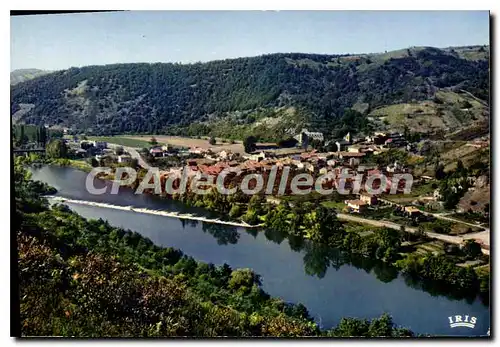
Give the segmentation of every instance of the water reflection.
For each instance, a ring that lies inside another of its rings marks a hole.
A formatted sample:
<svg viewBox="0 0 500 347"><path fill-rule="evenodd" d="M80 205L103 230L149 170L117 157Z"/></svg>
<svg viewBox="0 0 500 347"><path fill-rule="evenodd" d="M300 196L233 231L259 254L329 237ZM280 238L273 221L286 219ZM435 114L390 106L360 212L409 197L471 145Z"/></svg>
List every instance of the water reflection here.
<svg viewBox="0 0 500 347"><path fill-rule="evenodd" d="M202 231L216 240L218 245L236 245L240 240L241 233L245 232L255 238L261 234L270 242L281 245L285 249L287 243L291 251L299 253L303 266L303 272L312 277L319 278L324 278L328 271L337 271L344 265L349 265L373 275L382 282L389 283L398 278L398 272L396 268L380 261L343 253L339 250L312 243L299 237L285 234L270 230L248 229L205 223L199 228L198 221L178 219L183 228L194 228ZM87 193L84 187L85 174L75 170L67 168L45 167L39 170L34 170L36 178L54 186L60 190L58 194L70 198L103 202L127 206L132 205L143 208L162 209L208 216L212 218L222 217L198 208L189 207L177 201L162 199L158 197L142 195L135 195L133 191L124 190L117 196L110 195L94 196ZM468 303L473 302L475 295L460 292L455 290L450 292L449 286L445 288L429 281L423 282L419 279L403 275L399 275L409 287L424 291L434 296L439 296L454 300L466 298ZM254 254L245 254L243 250L238 250L239 254L231 259L236 262L241 260L240 266L250 263L250 259ZM195 244L182 243L182 247L190 250L186 253L202 254ZM489 303L488 298L480 298L487 307ZM106 211L108 215L116 211ZM317 293L310 293L311 297ZM294 295L290 291L288 295Z"/></svg>
<svg viewBox="0 0 500 347"><path fill-rule="evenodd" d="M201 223L201 227L202 231L211 235L217 240L217 244L220 245L237 244L240 235L238 232L236 227L232 226L225 225L212 223L202 222L195 220L179 219L184 230L186 226L190 227L195 228ZM256 236L258 231L253 235Z"/></svg>
<svg viewBox="0 0 500 347"><path fill-rule="evenodd" d="M202 222L202 228L203 232L208 233L214 237L219 245L236 244L240 236L236 228L236 227L218 224Z"/></svg>
<svg viewBox="0 0 500 347"><path fill-rule="evenodd" d="M303 249L305 253L303 259L304 263L304 267L305 273L311 276L316 276L319 278L323 278L326 273L328 268L331 264L332 257L331 250L324 246L310 242L306 242Z"/></svg>
<svg viewBox="0 0 500 347"><path fill-rule="evenodd" d="M281 244L287 237L287 234L283 232L274 231L269 229L265 229L264 232L264 234L267 240L271 241L277 244Z"/></svg>
<svg viewBox="0 0 500 347"><path fill-rule="evenodd" d="M239 228L255 238L259 233L263 233L267 240L277 244L282 244L285 239L291 250L298 253L303 253L303 259L304 271L307 275L319 278L324 278L328 270L333 270L338 271L343 265L350 265L363 270L367 273L375 275L378 280L385 283L389 283L398 278L399 272L397 268L391 265L381 261L351 254L348 254L338 249L333 248L320 244L311 242L300 237L268 229L247 229ZM477 295L474 293L466 292L451 288L432 281L426 281L403 274L404 281L410 287L427 292L433 296L443 296L449 299L456 300L466 299L467 303L473 303ZM237 228L231 226L202 222L202 231L214 237L219 245L232 245L237 244L240 236ZM198 226L199 221L194 221L180 220L184 228L187 224L194 227ZM484 305L489 305L488 298L481 298Z"/></svg>

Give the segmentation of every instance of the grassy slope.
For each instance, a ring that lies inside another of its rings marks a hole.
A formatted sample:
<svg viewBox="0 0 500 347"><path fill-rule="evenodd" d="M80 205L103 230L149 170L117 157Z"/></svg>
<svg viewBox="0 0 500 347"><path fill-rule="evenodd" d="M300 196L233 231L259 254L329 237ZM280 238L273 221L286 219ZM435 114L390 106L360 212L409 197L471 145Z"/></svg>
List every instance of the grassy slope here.
<svg viewBox="0 0 500 347"><path fill-rule="evenodd" d="M117 144L123 146L141 148L149 147L151 146L149 142L145 140L143 140L135 139L123 136L110 136L106 137L100 136L90 136L88 140L103 141L110 143Z"/></svg>
<svg viewBox="0 0 500 347"><path fill-rule="evenodd" d="M34 69L17 69L19 70L15 70L10 73L10 84L12 85L28 80L50 73L51 71L46 70Z"/></svg>
<svg viewBox="0 0 500 347"><path fill-rule="evenodd" d="M373 117L374 121L382 128L401 131L405 125L412 131L424 133L433 130L441 130L449 133L465 126L470 126L487 121L488 109L484 104L478 101L472 96L465 93L459 93L446 90L439 90L436 94L436 100L429 100L417 103L407 103L391 105L375 109L369 113L369 117ZM469 108L463 108L468 102Z"/></svg>
<svg viewBox="0 0 500 347"><path fill-rule="evenodd" d="M251 135L259 137L261 141L276 141L290 136L290 134L296 134L303 127L307 127L309 122L309 117L294 107L282 107L274 108L262 109L252 112L248 115L238 112L227 113L224 117L215 118L203 123L207 125L210 129L210 136L236 140L241 140ZM254 121L249 123L249 119Z"/></svg>

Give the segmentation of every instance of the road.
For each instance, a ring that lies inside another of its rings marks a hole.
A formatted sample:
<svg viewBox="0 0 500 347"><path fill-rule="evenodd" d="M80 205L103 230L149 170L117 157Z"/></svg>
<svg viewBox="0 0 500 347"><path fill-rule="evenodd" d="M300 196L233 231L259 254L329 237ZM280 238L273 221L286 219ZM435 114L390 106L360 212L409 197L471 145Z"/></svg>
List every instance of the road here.
<svg viewBox="0 0 500 347"><path fill-rule="evenodd" d="M481 225L470 223L460 220L444 216L445 215L421 211L425 214L434 216L436 218L456 223L460 223L472 227L485 229L481 231L466 234L459 236L463 239L473 239L478 240L485 245L490 246L490 229L486 228Z"/></svg>
<svg viewBox="0 0 500 347"><path fill-rule="evenodd" d="M489 244L489 230L475 233L471 233L466 235L447 235L431 232L426 232L426 235L431 238L458 245L462 244L465 239L480 239L486 235ZM402 225L395 223L387 221L373 220L361 217L355 216L351 214L338 213L337 216L340 220L342 220L366 224L372 225L378 227L385 227L394 229L400 231ZM415 228L404 226L406 231L414 233L418 230ZM489 255L489 250L482 249L483 253Z"/></svg>
<svg viewBox="0 0 500 347"><path fill-rule="evenodd" d="M478 228L479 227L484 229L489 232L489 228L486 228L479 224L477 224L471 223L456 219L444 216L446 215L444 214L436 214L428 212L423 212L424 214L428 214L432 215L437 218L450 221L452 222L464 224L469 226Z"/></svg>
<svg viewBox="0 0 500 347"><path fill-rule="evenodd" d="M137 159L140 166L145 169L148 170L150 169L150 165L145 161L144 160L140 154L135 148L118 145L119 144L108 143L108 147L112 148L121 147L127 152L129 153L131 157Z"/></svg>
<svg viewBox="0 0 500 347"><path fill-rule="evenodd" d="M472 227L479 228L483 228L484 230L479 232L471 233L459 236L452 236L457 238L466 239L473 239L480 240L484 244L490 246L490 229L477 224L467 222L449 217L445 216L449 213L434 213L425 211L421 211L422 214L432 216L438 219L446 220L452 222L456 223L460 223ZM399 206L404 208L404 205L399 204L389 200L383 199L379 199L379 200L390 204ZM447 235L435 234L438 235L445 236Z"/></svg>
<svg viewBox="0 0 500 347"><path fill-rule="evenodd" d="M126 151L130 154L132 158L136 158L138 160L138 164L143 168L147 170L151 169L150 168L150 165L144 160L140 154L135 148L129 147L123 147L125 151Z"/></svg>
<svg viewBox="0 0 500 347"><path fill-rule="evenodd" d="M490 245L490 230L486 227L485 230L480 232L465 234L467 235L447 235L431 232L426 232L427 236L439 240L460 245L467 239L471 239L480 240L483 244ZM339 219L349 221L366 224L368 224L379 227L388 227L399 231L402 225L387 221L378 221L355 216L350 214L338 213L337 215ZM136 158L140 166L146 170L150 170L150 165L146 163L140 154L136 149L131 147L121 146L124 150L130 154L132 158ZM438 214L422 211L423 214L427 214L442 219L475 227L479 227L477 225L458 220ZM414 234L418 229L405 226L405 230ZM112 148L120 146L115 144L109 143L108 146ZM484 254L489 254L489 250L482 249ZM396 204L394 202L386 201L392 204ZM379 199L384 201L384 199Z"/></svg>

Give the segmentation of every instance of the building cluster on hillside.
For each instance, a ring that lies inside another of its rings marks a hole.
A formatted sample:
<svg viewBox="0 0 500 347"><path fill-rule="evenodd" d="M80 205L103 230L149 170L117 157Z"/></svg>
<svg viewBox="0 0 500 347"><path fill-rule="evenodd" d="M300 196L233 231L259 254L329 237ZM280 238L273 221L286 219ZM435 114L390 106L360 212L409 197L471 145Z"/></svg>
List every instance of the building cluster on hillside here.
<svg viewBox="0 0 500 347"><path fill-rule="evenodd" d="M130 163L132 159L131 155L124 150L122 146L115 146L112 148L108 148L108 143L104 141L84 140L79 141L76 137L72 140L65 140L69 150L76 158L94 158L100 165L106 163L116 163L123 164Z"/></svg>
<svg viewBox="0 0 500 347"><path fill-rule="evenodd" d="M80 140L76 137L72 140L66 139L64 140L69 150L77 156L80 157L89 157L98 155L102 155L112 150L109 150L107 142L102 141Z"/></svg>
<svg viewBox="0 0 500 347"><path fill-rule="evenodd" d="M278 173L285 166L295 173L309 173L315 178L333 172L335 178L329 178L324 181L329 188L341 185L341 180L347 190L353 188L357 174L362 177L361 185L362 189L360 199L345 201L350 211L357 212L363 211L366 207L376 205L377 201L376 197L369 197L364 189L366 181L373 175L384 175L385 181L373 179L373 189L380 189L384 193L390 192L392 185L392 179L395 174L407 173L408 169L400 163L396 162L384 167L373 164L363 164L364 159L382 152L393 146L404 146L406 142L401 134L376 134L371 137L355 139L348 133L342 140L337 141L339 151L329 152L309 151L295 148L275 150L262 150L255 153L240 155L226 150L216 153L210 150L196 147L191 148L184 152L192 155L196 154L197 158L188 158L182 161L185 165L161 171L161 176L178 175L185 169L188 177L202 174L217 177L222 171L235 172L250 174L257 173L268 175L273 167L277 167ZM170 155L169 148L155 147L150 150L151 155L157 152L163 156ZM406 182L402 180L396 188L397 192L402 192ZM307 137L315 138L312 134L305 129L301 132ZM351 178L340 178L342 173L350 175ZM303 140L302 136L297 140ZM385 184L384 188L379 186Z"/></svg>
<svg viewBox="0 0 500 347"><path fill-rule="evenodd" d="M313 132L309 131L305 128L303 128L300 133L295 136L294 135L294 139L298 141L298 145L302 148L307 149L311 141L317 141L322 142L324 141L324 137L323 133L319 132Z"/></svg>
<svg viewBox="0 0 500 347"><path fill-rule="evenodd" d="M407 146L409 144L401 133L386 133L376 132L371 136L367 136L364 138L353 139L349 133L342 139L335 142L336 148L338 152L368 153L378 154L387 149L392 148L399 148Z"/></svg>

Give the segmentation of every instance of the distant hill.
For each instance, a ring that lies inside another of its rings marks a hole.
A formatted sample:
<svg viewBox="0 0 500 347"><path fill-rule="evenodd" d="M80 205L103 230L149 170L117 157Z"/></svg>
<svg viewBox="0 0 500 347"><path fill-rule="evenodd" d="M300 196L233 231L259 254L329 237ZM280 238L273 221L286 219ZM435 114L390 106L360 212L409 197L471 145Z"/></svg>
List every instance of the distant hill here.
<svg viewBox="0 0 500 347"><path fill-rule="evenodd" d="M145 63L90 66L59 71L11 86L11 113L19 122L65 126L95 134L134 133L183 133L195 129L198 135L205 135L213 131L213 125L225 125L229 132L240 129L243 134L253 127L259 127L263 134L276 134L276 126L282 132L304 126L330 133L341 129L358 129L366 125L365 116L376 109L384 106L432 100L438 91L454 92L459 91L470 93L484 103L489 99L489 46L471 46L440 49L429 47L414 47L402 50L377 54L335 55L284 53L192 64ZM343 115L348 108L358 111L363 118Z"/></svg>
<svg viewBox="0 0 500 347"><path fill-rule="evenodd" d="M441 131L447 135L451 136L454 132L469 126L479 126L489 123L489 108L487 103L465 92L458 90L452 91L445 89L440 89L435 92L434 97L429 100L421 101L417 103L408 103L396 104L380 107L370 112L369 116L372 121L378 124L377 129L394 130L403 131L405 127L419 133L434 132Z"/></svg>
<svg viewBox="0 0 500 347"><path fill-rule="evenodd" d="M12 71L10 74L10 85L14 85L21 82L32 79L36 77L41 76L45 74L50 73L50 71L37 69L19 69Z"/></svg>

